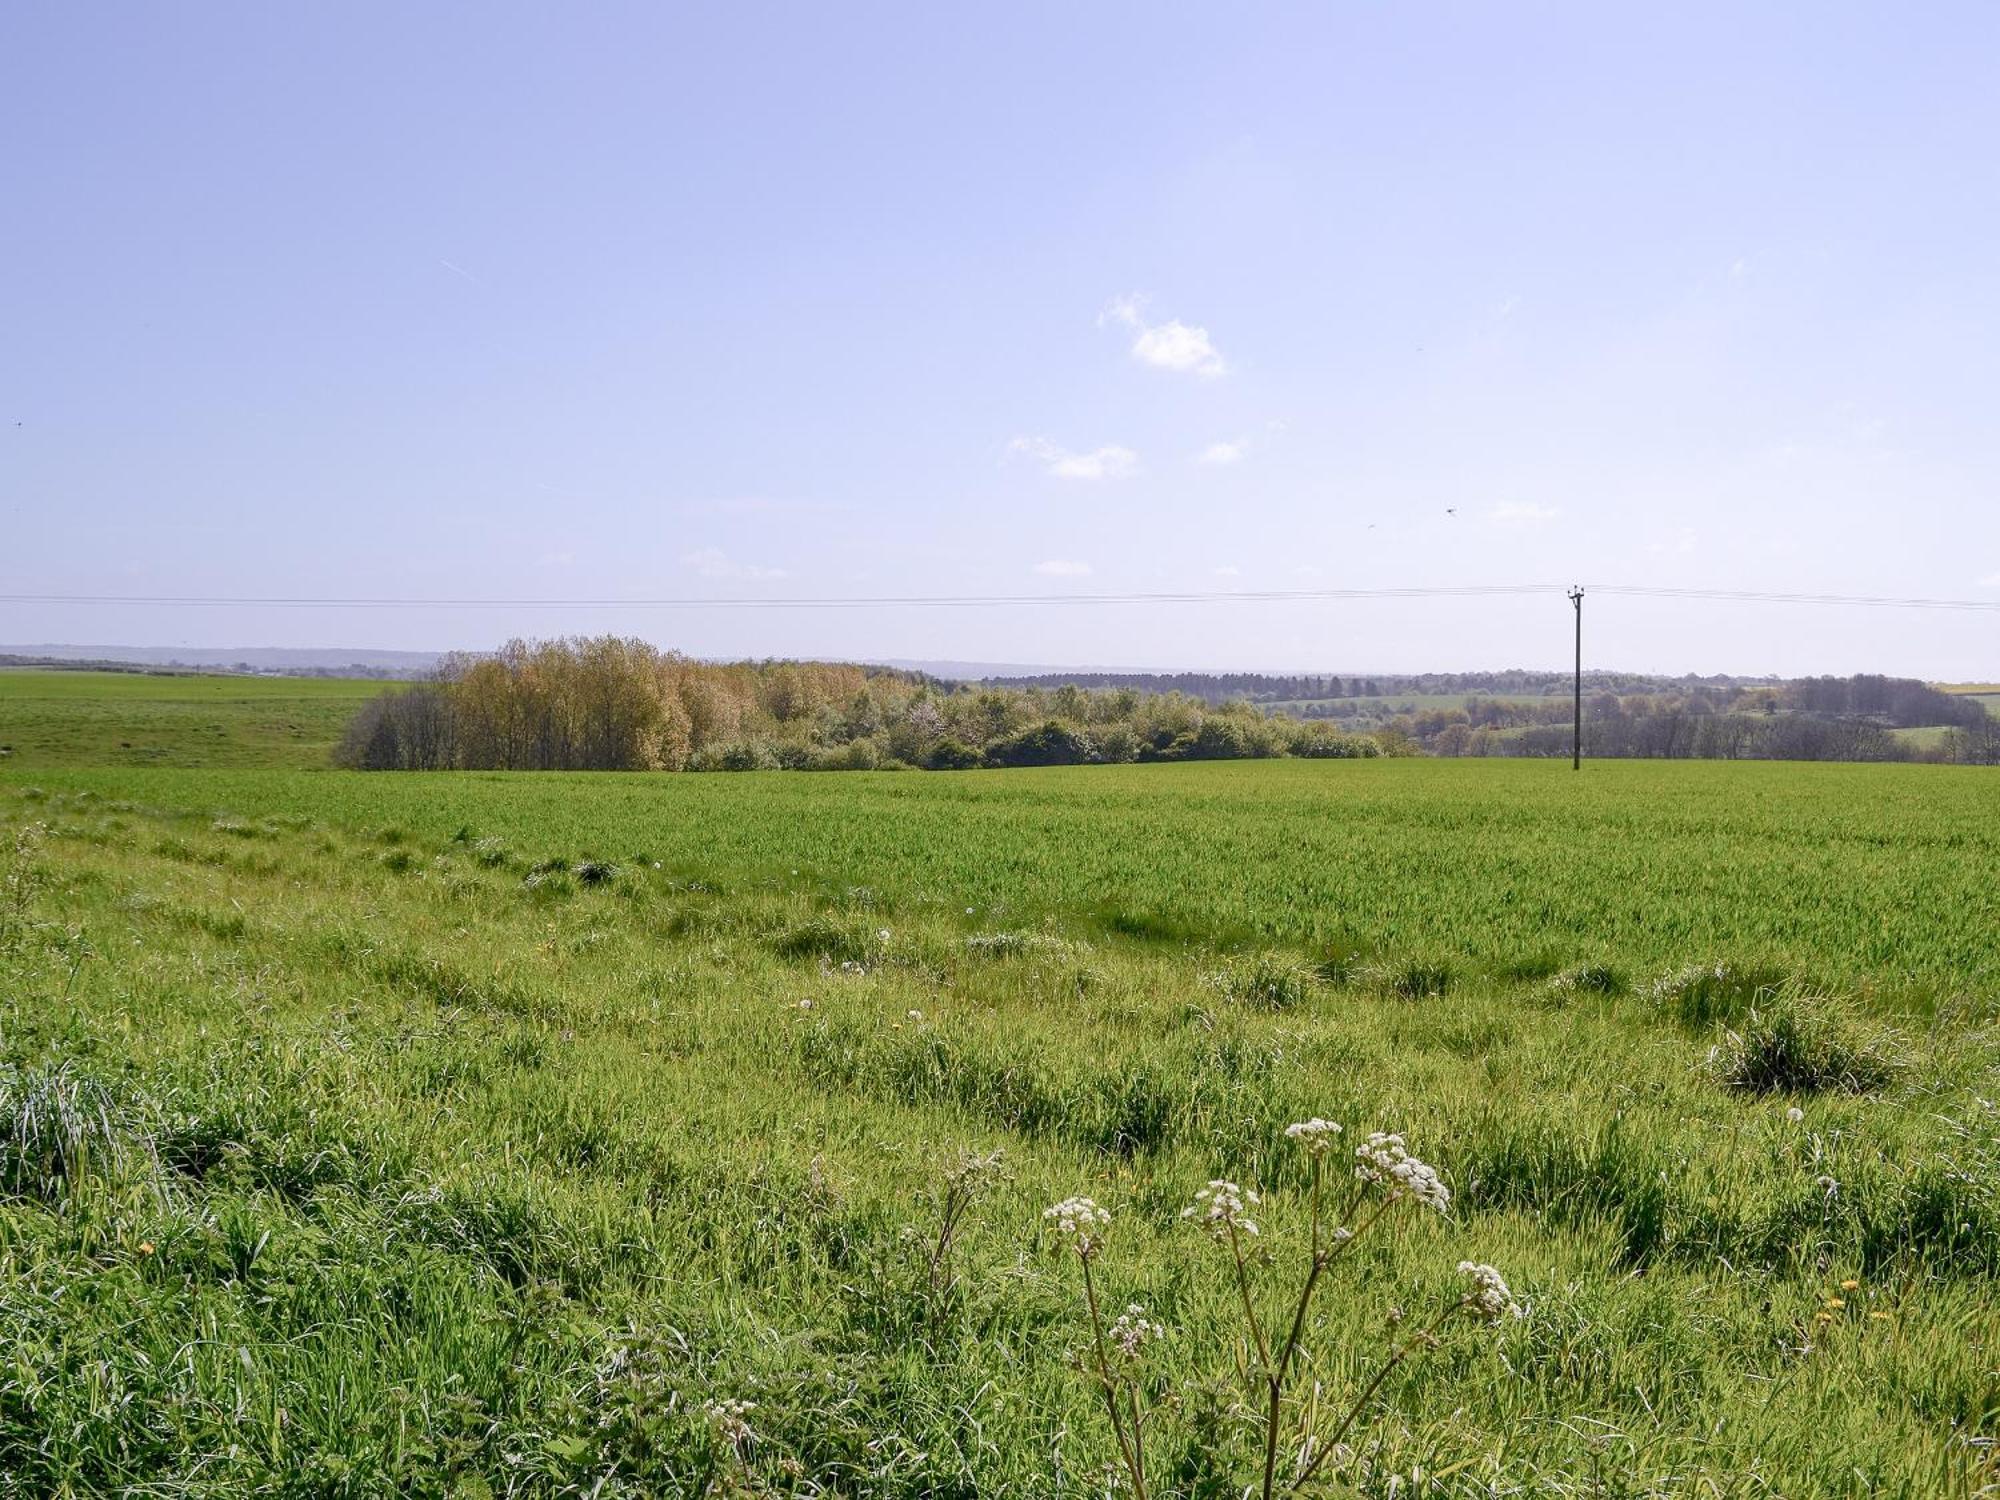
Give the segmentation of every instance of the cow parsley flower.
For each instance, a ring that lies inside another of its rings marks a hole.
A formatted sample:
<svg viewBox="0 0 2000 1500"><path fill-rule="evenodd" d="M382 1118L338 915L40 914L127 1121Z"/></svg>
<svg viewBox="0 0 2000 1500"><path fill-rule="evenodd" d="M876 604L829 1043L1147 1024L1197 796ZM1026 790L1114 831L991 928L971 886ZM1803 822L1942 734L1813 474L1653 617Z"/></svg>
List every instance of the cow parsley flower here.
<svg viewBox="0 0 2000 1500"><path fill-rule="evenodd" d="M744 1400L724 1398L706 1400L701 1408L704 1414L714 1425L720 1436L733 1446L741 1446L751 1440L754 1434L747 1419L749 1413L756 1409L756 1402Z"/></svg>
<svg viewBox="0 0 2000 1500"><path fill-rule="evenodd" d="M1384 1187L1392 1201L1407 1195L1423 1205L1442 1213L1449 1208L1451 1193L1434 1168L1408 1153L1401 1135L1375 1132L1357 1149L1355 1175L1359 1180Z"/></svg>
<svg viewBox="0 0 2000 1500"><path fill-rule="evenodd" d="M1313 1158L1323 1157L1334 1145L1336 1137L1342 1133L1341 1125L1315 1117L1309 1120L1292 1124L1287 1127L1285 1133L1287 1137L1297 1143Z"/></svg>
<svg viewBox="0 0 2000 1500"><path fill-rule="evenodd" d="M1458 1267L1460 1273L1470 1278L1473 1288L1462 1297L1462 1303L1487 1322L1497 1322L1507 1317L1519 1318L1522 1314L1500 1272L1489 1264L1462 1261Z"/></svg>
<svg viewBox="0 0 2000 1500"><path fill-rule="evenodd" d="M1072 1196L1044 1210L1043 1219L1056 1225L1058 1232L1071 1243L1079 1256L1086 1259L1093 1257L1102 1246L1102 1232L1110 1223L1110 1213L1088 1197Z"/></svg>
<svg viewBox="0 0 2000 1500"><path fill-rule="evenodd" d="M1181 1218L1194 1220L1216 1239L1228 1240L1233 1230L1252 1236L1259 1234L1258 1225L1247 1214L1247 1210L1261 1202L1255 1191L1243 1189L1231 1181L1212 1180L1196 1194L1193 1202L1182 1211Z"/></svg>
<svg viewBox="0 0 2000 1500"><path fill-rule="evenodd" d="M1126 1364L1137 1364L1145 1357L1151 1346L1166 1338L1167 1331L1163 1324L1149 1320L1142 1305L1133 1303L1113 1323L1107 1333L1108 1340Z"/></svg>

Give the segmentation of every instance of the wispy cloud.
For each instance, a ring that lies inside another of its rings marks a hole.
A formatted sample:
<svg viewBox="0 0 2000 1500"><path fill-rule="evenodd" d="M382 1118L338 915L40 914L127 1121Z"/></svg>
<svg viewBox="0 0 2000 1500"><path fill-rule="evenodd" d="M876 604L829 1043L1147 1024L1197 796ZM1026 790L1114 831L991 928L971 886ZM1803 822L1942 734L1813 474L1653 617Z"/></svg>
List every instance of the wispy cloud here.
<svg viewBox="0 0 2000 1500"><path fill-rule="evenodd" d="M1051 577L1080 577L1089 575L1094 571L1089 563L1071 559L1050 559L1034 564L1033 572L1039 575Z"/></svg>
<svg viewBox="0 0 2000 1500"><path fill-rule="evenodd" d="M1143 299L1134 294L1115 298L1098 317L1099 326L1118 325L1134 331L1131 353L1137 359L1156 368L1213 378L1224 374L1228 368L1205 327L1187 325L1176 319L1157 324L1147 323L1143 313Z"/></svg>
<svg viewBox="0 0 2000 1500"><path fill-rule="evenodd" d="M1244 458L1248 451L1248 444L1244 440L1210 443L1198 456L1198 461L1206 465L1223 466L1236 464Z"/></svg>
<svg viewBox="0 0 2000 1500"><path fill-rule="evenodd" d="M1139 455L1133 450L1113 443L1083 452L1067 450L1043 437L1017 437L1010 445L1010 451L1026 455L1042 463L1050 475L1058 478L1090 481L1129 477L1136 469Z"/></svg>
<svg viewBox="0 0 2000 1500"><path fill-rule="evenodd" d="M1504 502L1495 506L1489 513L1489 518L1497 524L1518 527L1530 527L1544 525L1556 519L1560 512L1555 508L1527 502Z"/></svg>
<svg viewBox="0 0 2000 1500"><path fill-rule="evenodd" d="M1980 578L1978 581L1979 587L2000 588L2000 570Z"/></svg>
<svg viewBox="0 0 2000 1500"><path fill-rule="evenodd" d="M1230 564L1216 567L1213 571L1214 575L1218 577L1230 578L1241 577L1242 569L1236 565Z"/></svg>
<svg viewBox="0 0 2000 1500"><path fill-rule="evenodd" d="M779 579L789 576L784 569L744 563L733 560L719 548L708 547L685 554L682 559L683 564L705 578L740 580L768 580Z"/></svg>

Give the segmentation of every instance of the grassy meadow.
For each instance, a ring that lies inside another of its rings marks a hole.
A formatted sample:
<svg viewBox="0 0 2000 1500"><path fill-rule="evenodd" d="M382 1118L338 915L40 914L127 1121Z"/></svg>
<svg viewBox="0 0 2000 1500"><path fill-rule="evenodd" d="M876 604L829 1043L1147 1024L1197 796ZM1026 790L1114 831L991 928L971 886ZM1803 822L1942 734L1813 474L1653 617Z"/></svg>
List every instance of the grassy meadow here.
<svg viewBox="0 0 2000 1500"><path fill-rule="evenodd" d="M386 774L130 766L112 751L0 768L0 1492L43 1495L637 1495L1094 1496L1127 1493L1075 1255L1043 1210L1082 1193L1111 1214L1090 1268L1108 1319L1133 1302L1167 1330L1114 1375L1143 1422L1148 1494L1220 1498L1261 1492L1260 1338L1287 1320L1312 1241L1312 1159L1285 1127L1317 1116L1346 1127L1326 1170L1342 1186L1369 1131L1398 1131L1452 1191L1448 1213L1395 1210L1327 1271L1280 1406L1278 1489L1325 1446L1306 1495L1990 1495L2000 1483L2000 779L1972 768L1779 764L1297 761L935 774ZM1261 1193L1243 1262L1181 1213L1212 1178ZM1463 1295L1462 1260L1498 1266L1524 1316L1447 1321L1431 1349L1410 1333Z"/></svg>

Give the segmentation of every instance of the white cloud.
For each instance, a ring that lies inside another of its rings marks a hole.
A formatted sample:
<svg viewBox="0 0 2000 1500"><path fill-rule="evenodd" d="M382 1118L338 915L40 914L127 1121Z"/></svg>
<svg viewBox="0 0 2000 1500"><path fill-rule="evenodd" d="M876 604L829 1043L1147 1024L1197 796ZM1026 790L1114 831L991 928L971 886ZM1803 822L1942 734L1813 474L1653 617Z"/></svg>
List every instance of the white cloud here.
<svg viewBox="0 0 2000 1500"><path fill-rule="evenodd" d="M1142 299L1135 295L1116 297L1098 317L1099 326L1115 324L1137 330L1131 349L1133 357L1157 368L1209 377L1221 376L1228 367L1204 327L1187 325L1176 319L1150 325L1143 319Z"/></svg>
<svg viewBox="0 0 2000 1500"><path fill-rule="evenodd" d="M1240 577L1242 571L1240 567L1232 564L1217 567L1213 571L1215 576L1231 578Z"/></svg>
<svg viewBox="0 0 2000 1500"><path fill-rule="evenodd" d="M1248 451L1248 443L1239 440L1211 443L1197 456L1200 463L1211 465L1230 465L1241 461Z"/></svg>
<svg viewBox="0 0 2000 1500"><path fill-rule="evenodd" d="M1098 316L1097 322L1099 327L1115 324L1131 327L1143 327L1141 312L1141 298L1134 294L1115 297Z"/></svg>
<svg viewBox="0 0 2000 1500"><path fill-rule="evenodd" d="M684 555L681 562L703 577L715 579L756 580L780 579L788 576L786 570L743 563L732 560L720 548L708 547Z"/></svg>
<svg viewBox="0 0 2000 1500"><path fill-rule="evenodd" d="M1224 374L1226 366L1214 347L1205 328L1187 326L1176 320L1145 329L1134 343L1132 353L1140 360L1160 368L1212 377Z"/></svg>
<svg viewBox="0 0 2000 1500"><path fill-rule="evenodd" d="M1128 477L1136 470L1138 457L1135 451L1120 445L1108 444L1086 452L1075 452L1062 448L1043 437L1017 437L1010 445L1011 451L1028 455L1043 463L1048 473L1057 478L1093 481Z"/></svg>
<svg viewBox="0 0 2000 1500"><path fill-rule="evenodd" d="M1490 519L1499 524L1513 526L1539 526L1555 520L1559 513L1555 508L1526 502L1504 502L1494 507L1490 513Z"/></svg>
<svg viewBox="0 0 2000 1500"><path fill-rule="evenodd" d="M1996 571L1981 578L1978 582L1980 587L2000 588L2000 571Z"/></svg>
<svg viewBox="0 0 2000 1500"><path fill-rule="evenodd" d="M1069 559L1049 559L1036 564L1032 570L1039 575L1053 577L1078 577L1090 575L1094 569L1086 562Z"/></svg>

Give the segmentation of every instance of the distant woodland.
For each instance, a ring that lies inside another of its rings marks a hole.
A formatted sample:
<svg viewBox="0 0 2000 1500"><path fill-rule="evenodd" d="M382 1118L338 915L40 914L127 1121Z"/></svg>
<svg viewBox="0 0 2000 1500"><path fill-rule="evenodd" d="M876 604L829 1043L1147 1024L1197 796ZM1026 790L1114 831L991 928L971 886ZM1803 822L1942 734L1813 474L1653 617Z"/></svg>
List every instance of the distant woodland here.
<svg viewBox="0 0 2000 1500"><path fill-rule="evenodd" d="M950 769L1272 757L1567 756L1571 740L1571 680L1562 674L1523 672L1346 678L1241 674L1090 674L952 683L897 669L796 661L706 663L630 638L604 637L510 643L495 653L452 655L423 680L370 699L349 725L335 759L354 769L720 770ZM1913 680L1868 676L1781 681L1593 674L1585 680L1584 753L1599 757L1938 761L2000 765L2000 723L1977 697L1952 695Z"/></svg>
<svg viewBox="0 0 2000 1500"><path fill-rule="evenodd" d="M511 643L491 655L449 656L428 679L369 700L349 726L335 759L358 769L807 770L902 768L951 769L1291 756L1356 757L1385 753L1378 738L1263 710L1245 701L1214 705L1182 693L950 684L898 670L808 662L704 663L630 639L601 637Z"/></svg>

